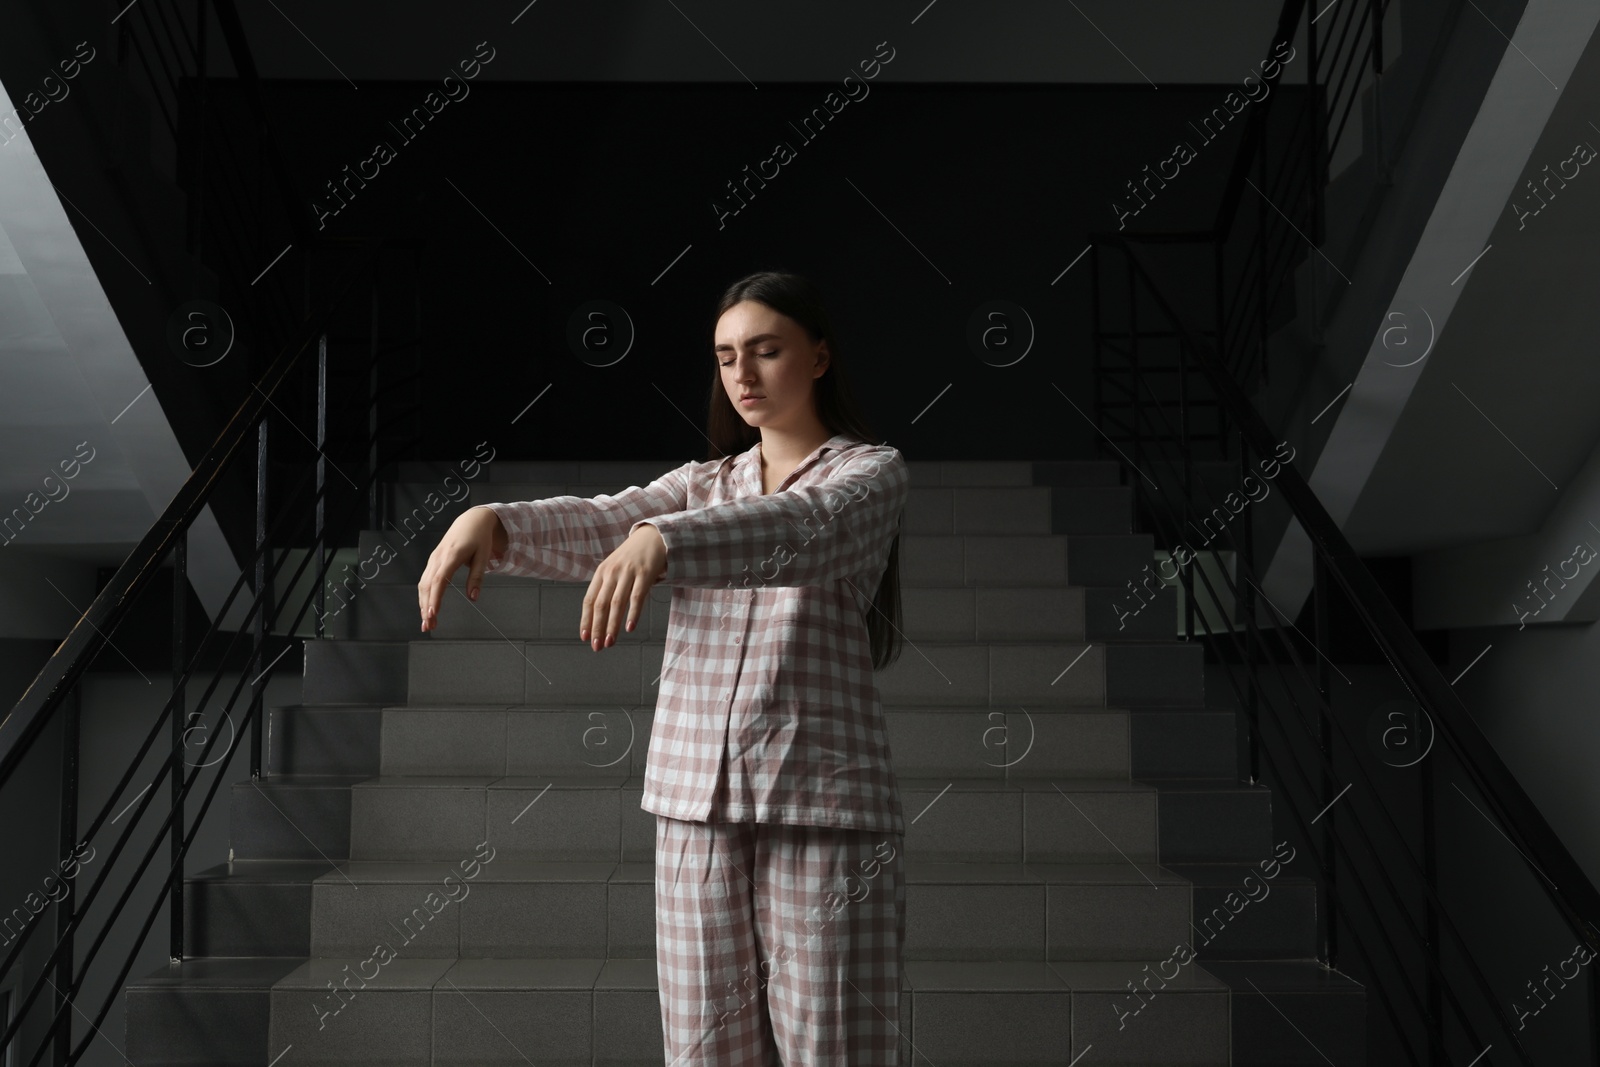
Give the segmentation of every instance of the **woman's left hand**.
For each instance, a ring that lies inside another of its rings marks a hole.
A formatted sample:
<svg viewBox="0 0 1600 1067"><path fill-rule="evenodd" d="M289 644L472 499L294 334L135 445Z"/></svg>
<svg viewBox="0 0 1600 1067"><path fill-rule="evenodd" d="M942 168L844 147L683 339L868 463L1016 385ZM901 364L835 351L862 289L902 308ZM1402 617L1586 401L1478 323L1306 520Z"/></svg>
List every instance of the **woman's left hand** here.
<svg viewBox="0 0 1600 1067"><path fill-rule="evenodd" d="M658 529L652 525L644 524L635 529L624 542L598 566L583 601L580 623L580 639L590 642L595 651L612 646L620 625L630 632L634 630L652 587L664 575L667 561L666 547Z"/></svg>

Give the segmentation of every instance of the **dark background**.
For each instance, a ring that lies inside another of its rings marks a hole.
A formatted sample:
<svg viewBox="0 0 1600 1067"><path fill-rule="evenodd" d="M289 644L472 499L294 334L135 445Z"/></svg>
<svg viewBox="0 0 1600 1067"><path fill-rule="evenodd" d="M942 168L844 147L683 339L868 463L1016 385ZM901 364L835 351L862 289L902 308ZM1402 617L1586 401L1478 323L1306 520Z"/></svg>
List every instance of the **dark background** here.
<svg viewBox="0 0 1600 1067"><path fill-rule="evenodd" d="M428 423L423 454L451 458L490 436L504 458L672 459L701 456L715 304L725 286L752 270L779 269L804 273L820 284L837 332L837 350L873 432L915 460L1092 458L1098 434L1064 397L1092 416L1091 255L1062 275L1095 231L1118 228L1111 201L1183 138L1198 152L1128 229L1198 228L1213 216L1244 114L1208 145L1186 124L1219 105L1228 87L903 85L876 81L808 143L791 129L839 83L794 84L512 85L478 80L407 142L392 128L439 83L369 83L356 93L308 82L279 82L268 95L292 166L308 190L344 176L385 139L397 154L326 223L326 236L388 234L423 238ZM995 297L1019 303L1034 321L1035 346L1014 366L992 367L967 348L967 319L980 304ZM637 336L626 359L600 368L574 355L565 338L573 309L594 298L625 307ZM754 170L781 138L797 153L720 231L713 203L747 164ZM538 403L512 427L509 423L548 385Z"/></svg>

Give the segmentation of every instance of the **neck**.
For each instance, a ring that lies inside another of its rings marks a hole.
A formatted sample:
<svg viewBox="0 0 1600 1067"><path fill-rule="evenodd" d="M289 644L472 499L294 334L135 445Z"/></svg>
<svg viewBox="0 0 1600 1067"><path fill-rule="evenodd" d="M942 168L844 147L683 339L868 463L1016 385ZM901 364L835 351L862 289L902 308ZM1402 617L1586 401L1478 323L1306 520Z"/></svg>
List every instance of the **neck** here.
<svg viewBox="0 0 1600 1067"><path fill-rule="evenodd" d="M769 463L794 465L832 437L832 432L819 422L799 429L761 428L760 453L764 468Z"/></svg>

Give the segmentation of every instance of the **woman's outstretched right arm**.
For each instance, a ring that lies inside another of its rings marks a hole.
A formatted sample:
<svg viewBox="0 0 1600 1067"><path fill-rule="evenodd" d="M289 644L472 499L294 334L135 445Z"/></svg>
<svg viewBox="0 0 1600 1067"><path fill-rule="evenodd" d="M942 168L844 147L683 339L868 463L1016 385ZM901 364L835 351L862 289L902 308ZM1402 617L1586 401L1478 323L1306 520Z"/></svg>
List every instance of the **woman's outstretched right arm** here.
<svg viewBox="0 0 1600 1067"><path fill-rule="evenodd" d="M431 628L445 589L460 566L468 565L467 594L475 600L484 572L565 581L590 581L597 566L623 542L639 519L686 510L690 477L696 464L691 461L643 486L631 486L616 494L599 494L590 498L568 495L530 501L492 503L471 507L455 520L431 555L418 589L423 631Z"/></svg>

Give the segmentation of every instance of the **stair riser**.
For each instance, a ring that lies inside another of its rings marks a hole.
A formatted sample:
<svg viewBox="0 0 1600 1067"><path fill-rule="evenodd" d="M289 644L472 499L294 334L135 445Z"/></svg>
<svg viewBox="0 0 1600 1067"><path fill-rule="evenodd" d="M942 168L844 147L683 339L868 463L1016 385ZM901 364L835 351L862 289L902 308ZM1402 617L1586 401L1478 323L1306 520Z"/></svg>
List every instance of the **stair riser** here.
<svg viewBox="0 0 1600 1067"><path fill-rule="evenodd" d="M293 1047L296 1062L311 1065L489 1063L645 1065L661 1063L660 1003L657 990L499 990L474 988L392 989L364 986L355 967L347 987L224 991L160 990L129 993L127 1053L135 1063L208 1064L218 1067L264 1067L273 1051ZM1152 980L1147 992L988 992L900 991L901 1060L929 1067L952 1064L1060 1064L1086 1053L1107 1064L1298 1065L1365 1062L1365 1006L1361 994L1300 992L1270 994L1166 988Z"/></svg>
<svg viewBox="0 0 1600 1067"><path fill-rule="evenodd" d="M914 1067L946 1067L950 1065L1065 1064L1072 1062L1126 1065L1182 1064L1191 1067L1226 1067L1229 1063L1229 997L1225 991L1165 990L1147 999L1135 1015L1139 1002L1129 994L1063 991L1046 993L920 991L914 995Z"/></svg>
<svg viewBox="0 0 1600 1067"><path fill-rule="evenodd" d="M1278 882L1266 896L1229 909L1227 888L1178 884L1070 885L953 885L912 883L908 888L907 959L1100 959L1165 958L1177 943L1191 944L1199 960L1315 958L1316 889L1308 882ZM315 943L318 955L341 955L371 948L351 931L383 932L387 920L400 921L435 885L398 887L365 883L359 892L338 881L259 885L193 881L186 884L186 946L196 956L307 956ZM603 917L592 892L544 892L546 886L518 886L523 901L557 909L559 919L534 940L555 943L564 930L590 930L596 956L655 958L653 883L610 882L593 887L603 893ZM458 952L485 922L475 911L494 914L501 886L478 886L495 891L474 901L470 891L461 901ZM417 954L426 942L419 936L410 943ZM490 944L482 955L508 954Z"/></svg>
<svg viewBox="0 0 1600 1067"><path fill-rule="evenodd" d="M490 839L502 853L545 860L608 862L653 860L656 816L641 809L642 788L449 787L355 787L350 804L350 858L373 860L449 860L460 851L460 842ZM907 822L906 848L921 859L969 862L1122 862L1156 858L1156 793L1145 790L1022 792L1004 787L996 791L902 787L901 794Z"/></svg>
<svg viewBox="0 0 1600 1067"><path fill-rule="evenodd" d="M1232 711L1187 709L1175 711L1136 709L1129 713L1129 741L1132 777L1141 780L1169 778L1215 778L1238 780L1238 718Z"/></svg>
<svg viewBox="0 0 1600 1067"><path fill-rule="evenodd" d="M663 1061L659 996L655 991L602 991L574 990L509 991L450 988L411 990L362 988L358 977L350 980L350 992L303 990L273 990L271 1048L293 1047L294 1062L311 1067L348 1067L353 1064L419 1067L496 1064L549 1067L658 1065Z"/></svg>
<svg viewBox="0 0 1600 1067"><path fill-rule="evenodd" d="M642 787L596 788L388 786L347 789L300 786L272 787L269 800L247 783L234 789L234 853L240 858L448 860L460 851L460 842L490 839L510 854L548 860L609 862L653 859L656 816L641 809ZM1270 796L1251 788L1197 792L986 790L965 784L956 790L900 787L907 824L907 848L921 859L969 862L1120 862L1156 859L1158 844L1163 861L1250 861L1271 851Z"/></svg>
<svg viewBox="0 0 1600 1067"><path fill-rule="evenodd" d="M246 782L233 786L230 816L230 841L235 858L330 860L349 858L351 835L351 789L337 785L284 787Z"/></svg>
<svg viewBox="0 0 1600 1067"><path fill-rule="evenodd" d="M644 773L654 712L652 707L484 710L461 708L293 707L270 709L268 774L543 774ZM1230 711L1070 710L1004 711L997 709L919 711L891 705L884 710L896 774L901 777L1033 777L1234 778L1237 767L1236 718Z"/></svg>
<svg viewBox="0 0 1600 1067"><path fill-rule="evenodd" d="M208 1065L212 1067L266 1067L272 995L268 989L130 989L125 995L125 1036L119 1044L129 1061L136 1064Z"/></svg>
<svg viewBox="0 0 1600 1067"><path fill-rule="evenodd" d="M633 883L488 883L450 889L458 899L447 903L440 883L361 884L359 888L326 877L314 886L311 929L312 955L319 957L366 956L378 942L387 942L409 958L498 958L543 957L586 958L655 957L654 885ZM1191 900L1188 886L1168 883L1157 890L1144 883L1112 885L960 885L914 884L907 887L908 926L904 951L907 959L954 960L1118 960L1167 957L1177 943L1190 941Z"/></svg>
<svg viewBox="0 0 1600 1067"><path fill-rule="evenodd" d="M1160 794L1160 853L1165 863L1204 862L1251 862L1273 853L1271 793L1241 788L1236 790L1209 790L1197 792L1163 789Z"/></svg>
<svg viewBox="0 0 1600 1067"><path fill-rule="evenodd" d="M192 956L306 956L310 954L313 886L309 881L281 884L232 884L193 880L185 882L185 951Z"/></svg>
<svg viewBox="0 0 1600 1067"><path fill-rule="evenodd" d="M900 537L899 570L902 588L957 588L979 585L1050 589L1067 585L1114 587L1127 597L1126 583L1151 562L1151 537L1127 532L1056 534L922 534L903 532ZM324 613L331 621L345 605L354 605L373 587L393 586L415 590L438 537L429 529L362 531L357 553L347 551L328 568ZM514 575L486 574L486 588L533 586L570 587L581 583L557 582ZM382 555L376 554L380 543L387 547ZM464 569L454 577L459 584Z"/></svg>
<svg viewBox="0 0 1600 1067"><path fill-rule="evenodd" d="M296 706L269 708L267 770L269 776L291 774L343 774L376 775L381 772L384 713L381 706L332 707Z"/></svg>
<svg viewBox="0 0 1600 1067"><path fill-rule="evenodd" d="M385 775L580 775L600 773L644 774L655 712L650 708L600 708L570 710L445 708L387 709L382 712L381 773ZM1045 709L1036 712L989 710L918 711L890 707L884 711L895 774L901 778L950 776L1004 779L1008 777L1128 778L1128 712Z"/></svg>
<svg viewBox="0 0 1600 1067"><path fill-rule="evenodd" d="M342 702L324 693L341 693L342 701L403 704L588 704L655 705L665 645L623 640L599 653L575 640L569 645L522 641L477 642L419 641L409 645L403 699L392 698L401 685L393 646L343 644L346 655L321 657L318 666L327 677L306 698L307 703ZM873 676L883 704L961 705L1192 706L1204 704L1203 649L1197 644L1137 644L1086 645L914 644L904 648L898 660ZM364 665L361 647L385 650Z"/></svg>
<svg viewBox="0 0 1600 1067"><path fill-rule="evenodd" d="M1125 596L1113 588L1064 586L1050 588L992 587L903 587L900 632L908 642L1095 641L1161 640L1175 633L1176 592L1164 588L1151 606L1135 614L1128 611ZM576 641L586 586L562 583L488 584L476 603L461 601L462 573L442 604L438 628L430 633L436 639L518 640L539 639ZM409 640L421 638L416 590L412 584L374 583L351 589L342 601L329 597L323 618L326 637L342 640ZM671 608L671 588L657 585L633 632L619 632L619 640L665 641Z"/></svg>

